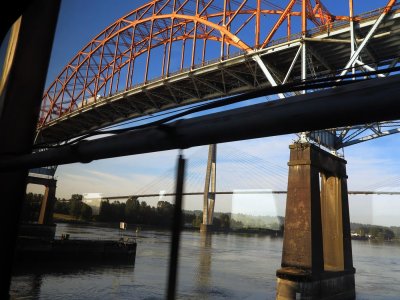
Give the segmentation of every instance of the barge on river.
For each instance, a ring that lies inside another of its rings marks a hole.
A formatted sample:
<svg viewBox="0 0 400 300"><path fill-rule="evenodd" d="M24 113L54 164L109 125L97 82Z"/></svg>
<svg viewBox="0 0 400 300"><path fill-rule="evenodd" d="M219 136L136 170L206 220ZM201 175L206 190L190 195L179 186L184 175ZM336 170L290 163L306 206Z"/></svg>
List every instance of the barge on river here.
<svg viewBox="0 0 400 300"><path fill-rule="evenodd" d="M62 238L46 238L42 236L22 235L18 237L15 256L16 262L49 262L53 261L68 262L89 262L93 261L98 262L117 262L129 264L134 264L136 255L136 250L137 244L135 238L126 237L122 237L116 240L70 239L68 234L60 236Z"/></svg>

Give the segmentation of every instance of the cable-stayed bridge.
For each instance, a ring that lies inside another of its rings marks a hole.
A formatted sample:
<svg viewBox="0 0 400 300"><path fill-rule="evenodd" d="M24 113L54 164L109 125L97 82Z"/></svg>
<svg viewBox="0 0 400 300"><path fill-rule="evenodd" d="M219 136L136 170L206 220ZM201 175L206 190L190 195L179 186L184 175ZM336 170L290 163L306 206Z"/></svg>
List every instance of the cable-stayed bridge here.
<svg viewBox="0 0 400 300"><path fill-rule="evenodd" d="M288 181L287 174L288 170L287 166L276 164L264 159L241 150L236 147L227 145L220 146L217 158L216 187L215 196L221 195L244 194L242 195L261 194L286 195ZM138 189L127 195L113 195L109 194L103 197L103 200L118 201L124 201L131 197L136 197L145 201L145 198L161 198L172 199L175 195L175 168L171 168L158 175ZM206 149L201 146L198 150L186 157L187 163L185 178L185 196L204 196L205 172L207 164L207 158L204 154ZM400 180L400 176L390 176L374 182L350 184L354 188L347 193L350 195L389 195L396 196L400 195L400 191L396 189Z"/></svg>

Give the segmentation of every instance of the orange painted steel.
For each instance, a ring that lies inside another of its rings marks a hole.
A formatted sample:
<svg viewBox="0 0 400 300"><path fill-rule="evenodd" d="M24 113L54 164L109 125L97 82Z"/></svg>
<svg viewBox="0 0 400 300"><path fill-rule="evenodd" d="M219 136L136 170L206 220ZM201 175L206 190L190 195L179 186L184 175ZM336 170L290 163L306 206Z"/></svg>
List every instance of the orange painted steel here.
<svg viewBox="0 0 400 300"><path fill-rule="evenodd" d="M271 0L153 0L122 17L105 29L92 40L72 59L48 88L43 98L39 128L58 118L120 92L128 91L138 84L144 85L157 76L167 77L187 69L191 70L204 65L206 60L218 58L223 61L230 55L231 47L247 53L267 47L282 26L288 27L279 34L281 38L284 31L287 35L287 40L291 39L291 33L301 31L304 37L307 33L308 20L316 26L328 26L336 20L350 20L350 16L333 16L320 0L287 0L283 1ZM388 7L394 4L389 1Z"/></svg>

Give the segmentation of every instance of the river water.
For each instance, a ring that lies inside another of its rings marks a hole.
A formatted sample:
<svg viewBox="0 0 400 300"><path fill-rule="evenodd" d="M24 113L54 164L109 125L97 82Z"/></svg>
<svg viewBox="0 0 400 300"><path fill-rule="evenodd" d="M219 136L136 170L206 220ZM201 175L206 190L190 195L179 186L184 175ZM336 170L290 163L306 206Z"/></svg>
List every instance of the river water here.
<svg viewBox="0 0 400 300"><path fill-rule="evenodd" d="M275 271L280 267L282 239L257 234L231 234L215 233L206 237L195 231L184 231L181 236L177 299L274 299L276 282ZM170 231L143 230L137 233L132 231L131 235L136 237L138 243L135 266L113 265L80 265L54 264L45 266L31 265L15 271L12 279L11 294L18 299L164 299L166 290L170 241ZM352 241L354 265L357 270L356 277L356 285L357 299L400 299L400 245L388 243L374 243L367 241ZM56 234L69 233L71 238L95 238L116 239L120 237L120 231L114 228L58 224Z"/></svg>

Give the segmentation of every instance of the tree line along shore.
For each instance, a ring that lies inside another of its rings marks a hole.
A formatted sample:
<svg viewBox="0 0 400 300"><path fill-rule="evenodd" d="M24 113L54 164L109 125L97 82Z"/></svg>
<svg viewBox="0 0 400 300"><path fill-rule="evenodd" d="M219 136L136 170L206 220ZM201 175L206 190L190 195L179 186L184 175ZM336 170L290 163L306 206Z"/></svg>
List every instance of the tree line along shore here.
<svg viewBox="0 0 400 300"><path fill-rule="evenodd" d="M91 207L82 201L83 196L79 194L73 194L70 199L56 199L54 210L54 222L81 223L97 222L106 223L112 223L125 222L131 224L136 224L145 228L169 228L172 220L174 205L167 201L158 201L156 206L151 206L144 201L140 201L135 197L131 197L125 202L116 202L102 201L99 215L93 215ZM284 217L258 216L251 216L243 214L219 213L214 213L213 226L215 231L228 231L247 232L264 233L276 235L282 235L284 228ZM400 227L393 226L389 227L355 223L351 223L352 239L373 240L400 241ZM24 204L21 218L22 222L34 222L38 220L41 202L43 198L42 194L27 193ZM202 211L183 211L182 226L187 229L195 229L199 228L202 221Z"/></svg>

